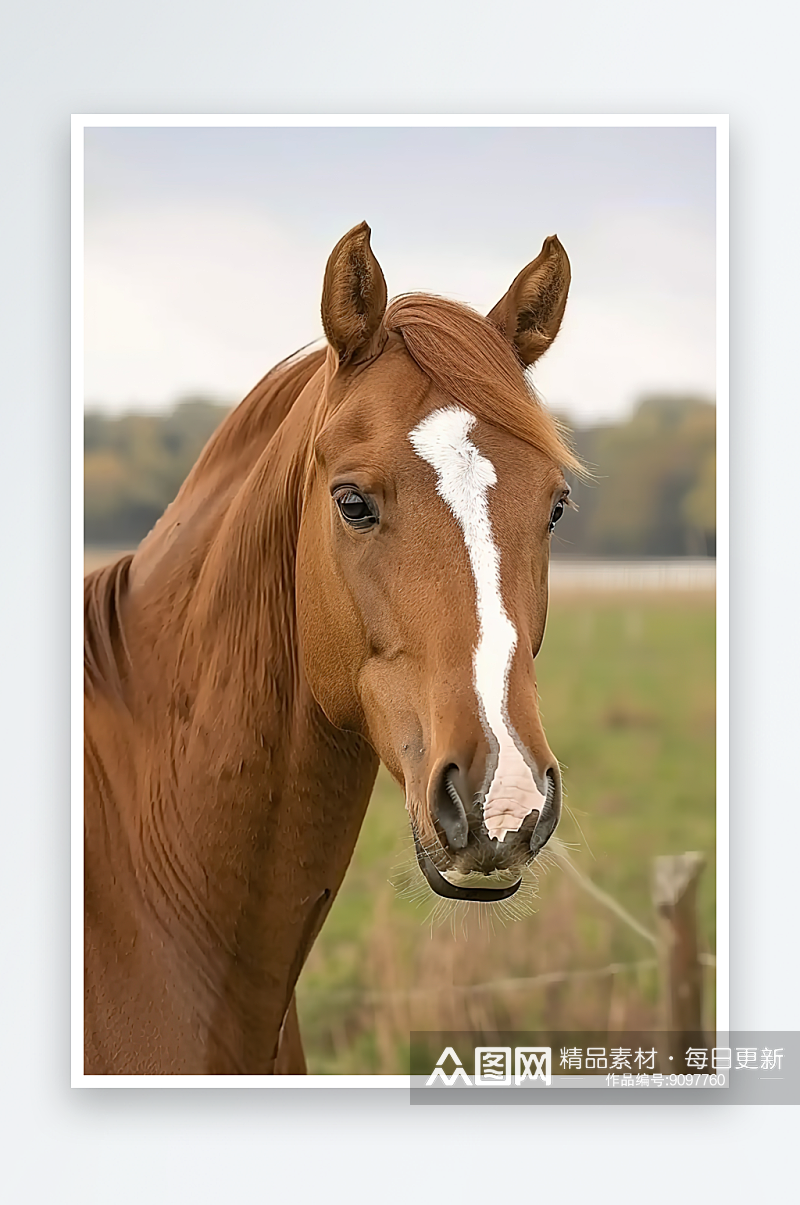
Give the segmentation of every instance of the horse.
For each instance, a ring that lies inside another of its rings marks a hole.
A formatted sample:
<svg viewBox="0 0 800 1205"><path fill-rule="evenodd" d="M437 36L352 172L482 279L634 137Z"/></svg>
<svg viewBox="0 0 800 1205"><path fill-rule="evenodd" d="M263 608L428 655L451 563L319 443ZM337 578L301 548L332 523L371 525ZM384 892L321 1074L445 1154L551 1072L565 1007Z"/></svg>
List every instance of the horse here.
<svg viewBox="0 0 800 1205"><path fill-rule="evenodd" d="M381 761L403 789L420 871L434 893L460 901L509 898L556 828L561 814L561 776L540 721L534 665L547 618L550 535L570 500L565 471L580 469L562 430L529 385L524 371L550 347L561 325L570 282L570 260L553 235L486 317L444 297L411 293L387 303L387 286L363 222L338 241L325 268L321 308L326 347L301 351L271 370L214 433L174 500L136 552L86 576L84 594L85 802L85 1073L90 1074L302 1074L306 1070L294 999L298 976L343 881Z"/></svg>

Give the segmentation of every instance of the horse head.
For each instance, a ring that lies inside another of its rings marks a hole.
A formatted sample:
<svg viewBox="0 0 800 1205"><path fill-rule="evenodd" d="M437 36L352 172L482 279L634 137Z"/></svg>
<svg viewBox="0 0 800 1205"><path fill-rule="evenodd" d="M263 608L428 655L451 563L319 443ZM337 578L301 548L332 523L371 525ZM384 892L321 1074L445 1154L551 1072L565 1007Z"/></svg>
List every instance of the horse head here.
<svg viewBox="0 0 800 1205"><path fill-rule="evenodd" d="M569 499L564 469L578 467L556 424L527 384L524 371L548 348L559 331L570 281L569 260L557 238L550 237L487 317L440 298L411 293L387 305L386 281L370 246L370 230L364 223L340 240L326 265L321 314L330 350L306 475L297 557L297 607L304 671L317 702L333 725L365 737L404 790L420 866L433 891L455 899L503 899L518 890L522 869L541 851L559 823L562 803L561 776L540 719L534 663L546 627L550 536Z"/></svg>

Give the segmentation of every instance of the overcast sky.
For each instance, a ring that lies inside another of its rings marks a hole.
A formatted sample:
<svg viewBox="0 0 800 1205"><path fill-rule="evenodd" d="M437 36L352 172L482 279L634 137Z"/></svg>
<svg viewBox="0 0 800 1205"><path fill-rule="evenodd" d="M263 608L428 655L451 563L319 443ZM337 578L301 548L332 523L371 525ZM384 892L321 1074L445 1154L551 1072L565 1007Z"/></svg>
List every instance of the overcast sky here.
<svg viewBox="0 0 800 1205"><path fill-rule="evenodd" d="M642 394L657 391L715 394L715 133L713 129L454 129L286 129L94 128L85 134L85 396L87 405L117 412L129 408L163 409L191 393L237 402L276 361L321 335L319 304L325 260L345 230L366 218L391 295L412 290L432 290L488 311L550 233L557 233L571 258L574 282L558 342L534 370L533 380L550 405L581 423L623 416Z"/></svg>

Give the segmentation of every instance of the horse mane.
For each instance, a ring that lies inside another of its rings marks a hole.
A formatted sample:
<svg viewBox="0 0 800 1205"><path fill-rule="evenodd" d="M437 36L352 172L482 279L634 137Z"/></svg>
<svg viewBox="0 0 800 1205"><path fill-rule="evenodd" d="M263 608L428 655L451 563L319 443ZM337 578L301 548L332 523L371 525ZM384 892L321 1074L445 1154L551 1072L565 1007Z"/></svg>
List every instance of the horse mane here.
<svg viewBox="0 0 800 1205"><path fill-rule="evenodd" d="M528 380L511 344L491 322L467 306L441 297L413 292L395 298L387 309L385 320L386 329L400 334L412 359L437 387L484 421L505 430L543 453L557 464L581 476L587 475L584 466L569 445L565 429L541 402Z"/></svg>
<svg viewBox="0 0 800 1205"><path fill-rule="evenodd" d="M129 658L121 616L121 604L127 589L129 570L134 554L127 554L115 562L89 573L84 579L84 693L91 698L97 688L105 688L118 698L122 698L123 690L120 663L122 656Z"/></svg>
<svg viewBox="0 0 800 1205"><path fill-rule="evenodd" d="M178 498L189 492L211 472L226 464L241 473L243 462L255 460L308 382L325 362L326 350L302 348L273 367L238 405L224 419L208 441L180 489ZM130 567L133 553L84 576L84 692L91 699L99 688L119 700L123 699L123 663L130 660L122 618L122 604L127 593Z"/></svg>
<svg viewBox="0 0 800 1205"><path fill-rule="evenodd" d="M211 436L186 479L186 487L190 489L197 479L224 460L240 465L242 456L252 457L255 450L258 455L280 424L306 385L325 363L328 346L309 351L306 345L274 366L230 413Z"/></svg>

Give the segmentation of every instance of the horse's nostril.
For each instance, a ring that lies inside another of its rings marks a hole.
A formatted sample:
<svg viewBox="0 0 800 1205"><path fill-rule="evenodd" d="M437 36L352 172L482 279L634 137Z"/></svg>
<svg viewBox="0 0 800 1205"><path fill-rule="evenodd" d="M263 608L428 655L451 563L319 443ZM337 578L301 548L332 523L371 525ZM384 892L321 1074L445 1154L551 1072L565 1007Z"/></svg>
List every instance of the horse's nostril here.
<svg viewBox="0 0 800 1205"><path fill-rule="evenodd" d="M458 769L454 764L445 768L437 787L434 799L435 819L443 831L448 847L453 851L463 849L467 846L469 828L466 812L453 778Z"/></svg>
<svg viewBox="0 0 800 1205"><path fill-rule="evenodd" d="M556 776L549 770L547 776L548 788L545 802L530 841L530 847L533 854L537 855L553 834L560 818L560 791Z"/></svg>

